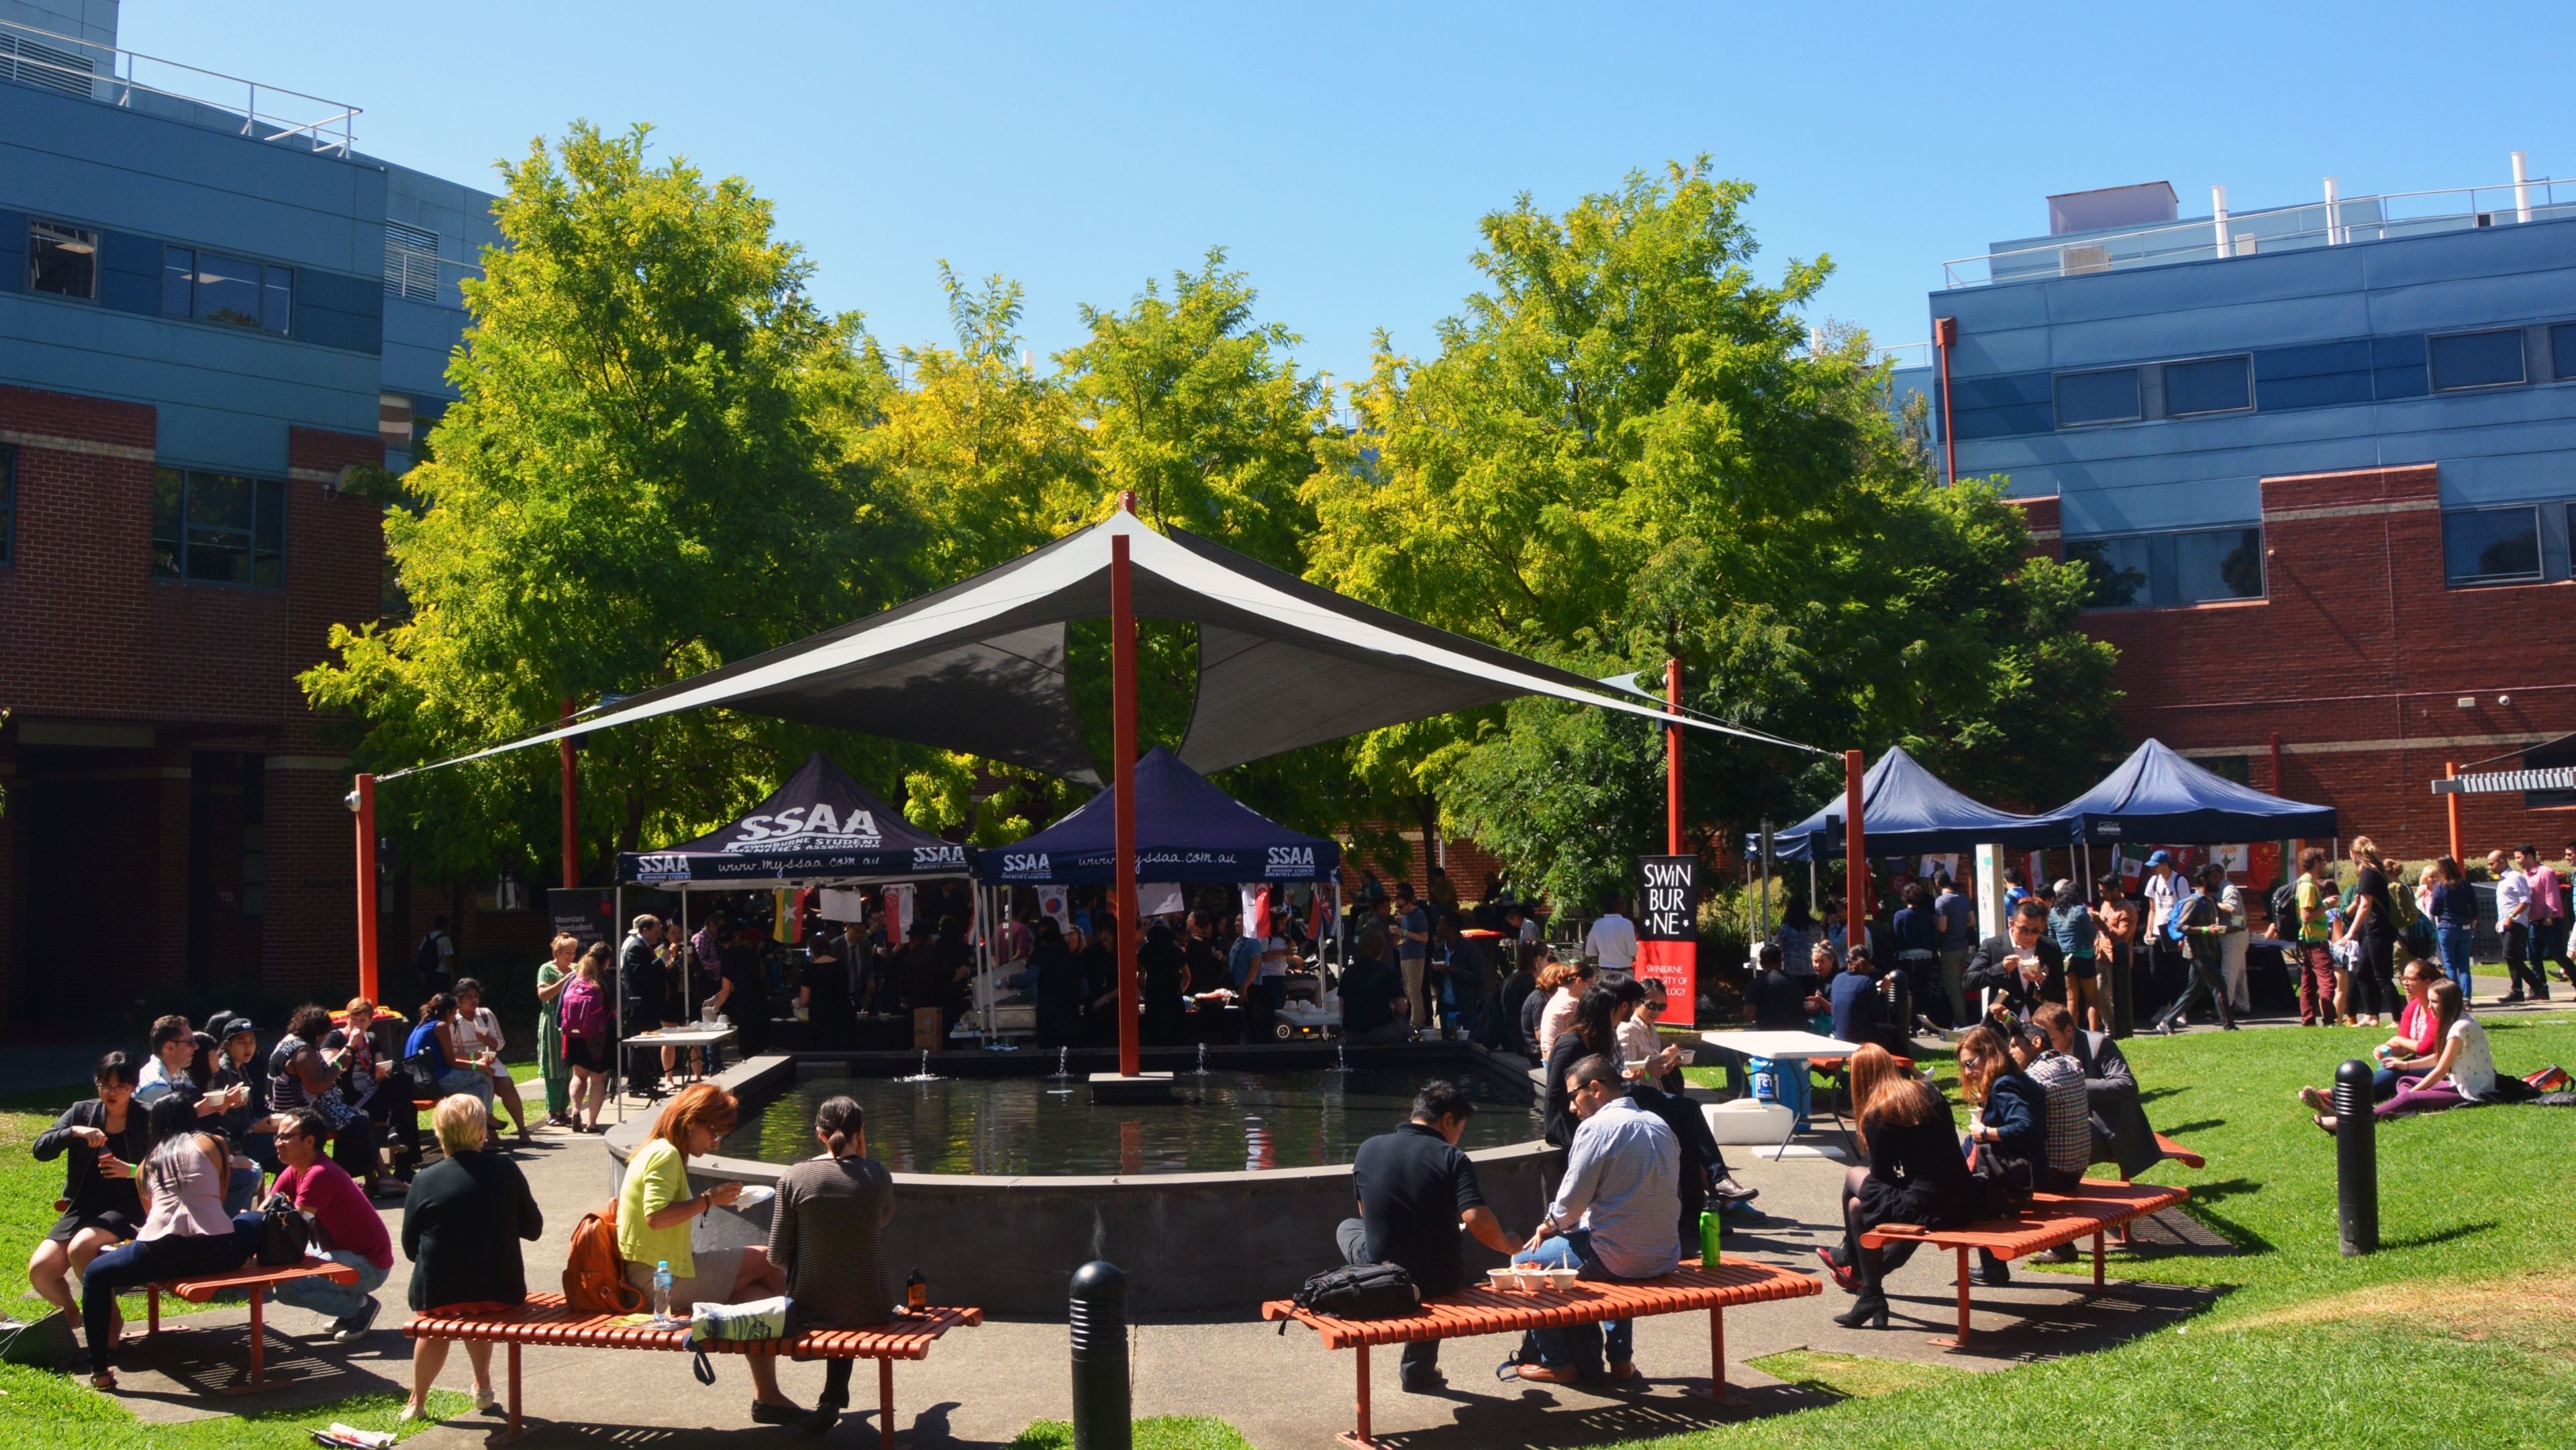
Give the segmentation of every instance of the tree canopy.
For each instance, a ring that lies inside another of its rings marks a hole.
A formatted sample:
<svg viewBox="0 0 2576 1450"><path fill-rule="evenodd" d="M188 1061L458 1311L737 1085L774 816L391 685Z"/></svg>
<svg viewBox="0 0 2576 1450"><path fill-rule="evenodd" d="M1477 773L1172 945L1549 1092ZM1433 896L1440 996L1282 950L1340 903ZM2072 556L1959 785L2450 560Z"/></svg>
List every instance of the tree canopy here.
<svg viewBox="0 0 2576 1450"><path fill-rule="evenodd" d="M1021 286L940 268L954 339L885 349L854 315L825 315L805 295L812 268L746 182L647 158L647 133L578 126L504 169L500 246L464 290L473 321L448 370L457 392L387 515L387 551L408 612L333 631L338 658L302 678L315 706L353 717L354 754L371 769L428 761L544 726L571 700L637 691L749 655L993 567L1102 516L1130 489L1147 521L1186 528L1365 600L1595 676L1684 660L1691 704L1737 724L1834 747L1903 743L1972 794L2034 804L2080 788L2111 741L2110 650L2073 632L2084 567L2032 557L2021 515L1989 481L1939 487L1862 336L1807 321L1829 261L1792 261L1766 282L1742 213L1752 189L1696 161L1545 213L1525 198L1483 220L1479 290L1418 357L1381 340L1348 428L1333 425L1329 390L1220 247L1113 307L1081 307L1082 337L1038 368L1024 347ZM1661 848L1662 754L1654 726L1597 710L1527 699L1239 766L1223 782L1259 809L1399 857L1398 823L1474 835L1530 886L1578 897L1624 877L1629 856ZM585 835L599 852L692 834L753 799L819 742L933 828L996 843L1055 817L1081 790L1013 767L712 711L634 725L585 764ZM551 860L552 764L532 753L426 776L391 798L421 865L448 875ZM1791 751L1693 733L1687 790L1695 830L1799 815L1839 777ZM1187 626L1149 621L1144 643L1144 743L1175 743L1188 722L1197 643ZM1075 705L1108 775L1106 628L1077 623L1071 637Z"/></svg>

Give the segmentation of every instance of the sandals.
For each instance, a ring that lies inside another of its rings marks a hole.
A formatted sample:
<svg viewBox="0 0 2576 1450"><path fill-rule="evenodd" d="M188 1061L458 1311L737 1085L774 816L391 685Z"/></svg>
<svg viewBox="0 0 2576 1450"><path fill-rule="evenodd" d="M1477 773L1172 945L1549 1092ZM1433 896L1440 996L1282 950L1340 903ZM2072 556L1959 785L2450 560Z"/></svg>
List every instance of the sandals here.
<svg viewBox="0 0 2576 1450"><path fill-rule="evenodd" d="M102 1370L91 1375L89 1381L90 1387L97 1391L109 1393L116 1392L117 1383L113 1370Z"/></svg>

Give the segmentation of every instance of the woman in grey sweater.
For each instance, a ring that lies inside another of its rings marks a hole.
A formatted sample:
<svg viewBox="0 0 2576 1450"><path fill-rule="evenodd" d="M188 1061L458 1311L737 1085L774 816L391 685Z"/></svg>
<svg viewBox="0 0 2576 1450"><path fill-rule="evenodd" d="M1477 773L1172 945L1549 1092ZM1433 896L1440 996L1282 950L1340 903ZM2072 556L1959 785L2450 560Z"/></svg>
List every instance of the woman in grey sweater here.
<svg viewBox="0 0 2576 1450"><path fill-rule="evenodd" d="M779 1180L769 1245L769 1259L786 1273L793 1317L790 1334L810 1329L853 1328L883 1324L894 1318L900 1309L889 1287L879 1244L881 1230L894 1214L890 1173L867 1155L863 1114L856 1100L837 1095L818 1106L814 1132L826 1155L794 1165ZM847 1405L854 1360L836 1357L826 1362L826 1386L805 1426L816 1434L830 1427Z"/></svg>

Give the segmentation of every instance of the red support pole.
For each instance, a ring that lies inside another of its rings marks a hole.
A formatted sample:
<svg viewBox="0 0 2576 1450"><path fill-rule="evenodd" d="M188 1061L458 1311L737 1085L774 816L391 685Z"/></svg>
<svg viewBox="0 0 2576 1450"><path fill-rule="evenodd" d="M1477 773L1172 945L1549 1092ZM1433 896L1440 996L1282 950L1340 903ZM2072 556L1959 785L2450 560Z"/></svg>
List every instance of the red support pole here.
<svg viewBox="0 0 2576 1450"><path fill-rule="evenodd" d="M1137 759L1136 642L1132 605L1129 539L1121 535L1112 537L1110 574L1115 775L1113 797L1119 1036L1119 1073L1132 1078L1141 1072L1141 1054L1137 972L1138 949L1134 768ZM1121 494L1121 509L1133 514L1133 494Z"/></svg>
<svg viewBox="0 0 2576 1450"><path fill-rule="evenodd" d="M1863 809L1864 756L1860 750L1845 751L1846 793L1847 942L1850 947L1867 943L1868 900Z"/></svg>
<svg viewBox="0 0 2576 1450"><path fill-rule="evenodd" d="M2450 855L2454 862L2461 862L2465 860L2462 844L2461 797L2457 792L2445 796L2449 849ZM2449 760L2445 766L2446 779L2456 780L2458 776L2458 762Z"/></svg>
<svg viewBox="0 0 2576 1450"><path fill-rule="evenodd" d="M356 888L359 994L371 1002L380 1001L379 992L377 874L377 853L374 817L374 777L366 772L356 775L353 793L356 837Z"/></svg>
<svg viewBox="0 0 2576 1450"><path fill-rule="evenodd" d="M1671 721L1666 727L1668 782L1667 822L1668 854L1679 856L1684 853L1682 725ZM1666 697L1669 710L1678 716L1682 703L1681 662L1676 658L1668 658L1665 669Z"/></svg>
<svg viewBox="0 0 2576 1450"><path fill-rule="evenodd" d="M1950 350L1955 343L1957 332L1956 317L1935 318L1934 341L1938 357L1945 486L1956 483L1955 438L1951 420Z"/></svg>
<svg viewBox="0 0 2576 1450"><path fill-rule="evenodd" d="M567 889L579 886L581 877L578 840L578 801L574 743L569 736L558 741L561 773L561 885ZM562 709L562 719L568 724L575 713L575 700L566 696Z"/></svg>

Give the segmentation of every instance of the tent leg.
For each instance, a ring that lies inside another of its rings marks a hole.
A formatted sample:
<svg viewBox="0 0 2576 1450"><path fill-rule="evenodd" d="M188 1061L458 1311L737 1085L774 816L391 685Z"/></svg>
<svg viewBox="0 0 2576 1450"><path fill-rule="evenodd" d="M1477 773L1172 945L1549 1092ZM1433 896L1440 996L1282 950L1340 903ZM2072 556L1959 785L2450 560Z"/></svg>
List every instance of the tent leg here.
<svg viewBox="0 0 2576 1450"><path fill-rule="evenodd" d="M691 946L689 931L689 896L684 886L679 894L681 935L672 945L672 956L679 964L682 987L680 1002L683 1024L692 1019L693 990L690 980L690 966ZM679 1063L676 1055L674 1067Z"/></svg>
<svg viewBox="0 0 2576 1450"><path fill-rule="evenodd" d="M622 962L617 967L615 995L616 1028L615 1036L619 1045L612 1054L610 1090L616 1105L618 1122L624 1122L624 1065L626 1057L624 1005L628 987L622 978ZM614 888L614 913L611 923L611 936L616 926L626 923L623 908L623 885L621 881Z"/></svg>

